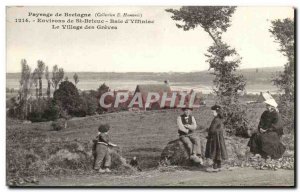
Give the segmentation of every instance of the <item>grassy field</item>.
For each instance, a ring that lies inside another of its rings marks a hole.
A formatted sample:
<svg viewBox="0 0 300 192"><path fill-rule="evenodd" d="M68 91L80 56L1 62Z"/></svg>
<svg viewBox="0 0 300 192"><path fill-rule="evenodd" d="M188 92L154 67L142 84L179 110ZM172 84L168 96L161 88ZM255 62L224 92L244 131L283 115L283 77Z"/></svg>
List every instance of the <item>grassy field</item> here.
<svg viewBox="0 0 300 192"><path fill-rule="evenodd" d="M7 118L7 122L6 133L7 137L6 142L7 156L7 180L20 177L34 177L57 175L64 175L69 176L75 174L88 174L93 175L92 168L92 159L90 155L82 154L82 151L90 151L92 144L92 140L97 134L97 129L100 123L109 123L111 127L110 133L112 142L120 146L123 158L130 159L136 155L143 170L148 171L157 168L161 153L163 149L169 141L178 138L177 133L176 118L182 112L179 110L161 110L163 111L123 112L106 114L80 118L73 118L68 121L68 128L60 131L52 131L51 122L35 123L31 123L27 124L20 121ZM208 127L213 118L212 113L209 107L203 107L193 112L199 127L209 128ZM248 117L252 127L256 127L260 116L264 109L261 105L256 106L252 105L248 110Z"/></svg>

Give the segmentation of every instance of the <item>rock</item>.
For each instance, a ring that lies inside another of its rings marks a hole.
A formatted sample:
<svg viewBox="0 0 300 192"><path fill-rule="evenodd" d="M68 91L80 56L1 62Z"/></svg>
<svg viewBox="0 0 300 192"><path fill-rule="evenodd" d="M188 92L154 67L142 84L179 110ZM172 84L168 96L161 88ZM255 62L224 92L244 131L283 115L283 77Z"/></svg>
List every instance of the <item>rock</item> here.
<svg viewBox="0 0 300 192"><path fill-rule="evenodd" d="M51 127L52 125L53 130L58 131L63 130L61 129L66 129L68 126L68 121L65 119L59 119L57 120L52 122Z"/></svg>
<svg viewBox="0 0 300 192"><path fill-rule="evenodd" d="M160 160L160 164L165 165L171 165L190 166L194 164L190 161L189 156L187 149L184 145L181 140L177 139L176 140L170 141L167 145L162 152ZM241 138L233 136L231 137L225 137L225 142L229 159L224 162L224 163L228 164L232 164L235 162L239 164L243 160L247 159L247 144L249 139ZM204 157L207 139L206 139L204 134L199 134L200 139L201 143L201 148L202 154ZM206 165L210 165L210 160L206 159L204 163Z"/></svg>
<svg viewBox="0 0 300 192"><path fill-rule="evenodd" d="M162 164L171 165L189 165L190 163L189 159L189 155L183 143L178 139L175 140L170 142L167 145L164 149L161 155L161 162Z"/></svg>

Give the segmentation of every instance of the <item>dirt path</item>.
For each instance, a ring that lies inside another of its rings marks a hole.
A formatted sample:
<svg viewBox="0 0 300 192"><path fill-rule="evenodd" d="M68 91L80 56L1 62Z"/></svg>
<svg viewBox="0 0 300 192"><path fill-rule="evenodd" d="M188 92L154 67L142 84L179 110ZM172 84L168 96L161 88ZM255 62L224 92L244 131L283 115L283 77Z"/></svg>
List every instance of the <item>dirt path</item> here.
<svg viewBox="0 0 300 192"><path fill-rule="evenodd" d="M252 168L238 168L231 171L226 171L215 173L210 173L202 171L178 170L170 172L162 172L158 170L148 171L130 175L122 175L108 174L102 175L98 174L86 176L75 176L64 178L42 178L38 186L294 186L294 170L279 170L275 171L267 170L256 170Z"/></svg>

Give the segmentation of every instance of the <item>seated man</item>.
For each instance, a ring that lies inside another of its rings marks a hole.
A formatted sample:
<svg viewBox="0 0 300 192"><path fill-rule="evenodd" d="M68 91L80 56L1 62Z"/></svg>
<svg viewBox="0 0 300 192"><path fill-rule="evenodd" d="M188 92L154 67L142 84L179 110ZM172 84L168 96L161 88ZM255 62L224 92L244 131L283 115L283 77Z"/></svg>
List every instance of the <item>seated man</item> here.
<svg viewBox="0 0 300 192"><path fill-rule="evenodd" d="M198 137L195 133L194 135L193 132L197 127L196 121L194 117L191 115L192 109L190 108L184 108L182 109L184 113L182 115L178 116L177 121L179 137L180 139L188 149L189 154L191 160L202 165L203 161L201 157L201 145L199 135Z"/></svg>

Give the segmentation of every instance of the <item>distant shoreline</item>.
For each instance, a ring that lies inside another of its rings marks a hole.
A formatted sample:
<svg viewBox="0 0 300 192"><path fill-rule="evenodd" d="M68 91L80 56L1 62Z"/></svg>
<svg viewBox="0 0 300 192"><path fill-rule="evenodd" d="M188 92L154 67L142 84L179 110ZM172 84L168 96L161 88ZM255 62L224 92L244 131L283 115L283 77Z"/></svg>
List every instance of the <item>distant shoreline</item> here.
<svg viewBox="0 0 300 192"><path fill-rule="evenodd" d="M131 71L123 72L105 71L101 71L97 72L93 71L75 71L65 72L68 73L95 73L93 74L100 73L114 73L127 74L125 73L132 74L134 73L139 74L158 74L163 73L161 74L170 73L176 74L175 73L181 74L196 73L210 72L207 70L200 70L202 71L198 71L182 72L178 71L174 72L173 71L165 72L142 72L144 71L136 72L129 72ZM242 68L237 71L243 71L254 70L258 69L259 70L271 70L277 72L275 71L280 71L284 69L284 66L277 66L273 67L269 67L253 68ZM20 72L6 72L6 74L20 74Z"/></svg>

